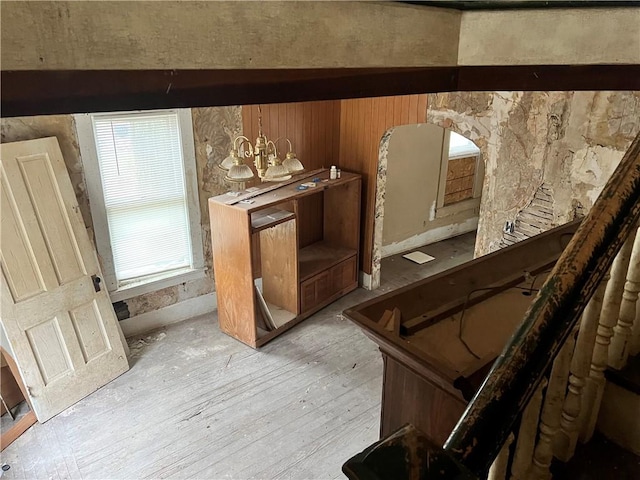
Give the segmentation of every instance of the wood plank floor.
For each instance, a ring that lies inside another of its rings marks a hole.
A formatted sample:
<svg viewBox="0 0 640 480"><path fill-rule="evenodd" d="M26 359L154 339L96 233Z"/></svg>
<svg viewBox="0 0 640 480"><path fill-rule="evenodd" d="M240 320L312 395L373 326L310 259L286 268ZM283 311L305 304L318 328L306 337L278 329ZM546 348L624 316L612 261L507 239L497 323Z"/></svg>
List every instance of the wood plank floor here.
<svg viewBox="0 0 640 480"><path fill-rule="evenodd" d="M340 468L347 459L378 439L382 372L382 359L375 345L339 313L347 307L472 258L474 236L469 234L423 248L437 259L421 266L395 256L382 260L382 288L372 293L359 288L257 351L251 349L219 332L215 313L195 318L129 341L132 351L130 371L43 425L37 423L1 454L1 461L12 467L3 476L8 479L117 479L150 478L245 479L323 479L344 478Z"/></svg>

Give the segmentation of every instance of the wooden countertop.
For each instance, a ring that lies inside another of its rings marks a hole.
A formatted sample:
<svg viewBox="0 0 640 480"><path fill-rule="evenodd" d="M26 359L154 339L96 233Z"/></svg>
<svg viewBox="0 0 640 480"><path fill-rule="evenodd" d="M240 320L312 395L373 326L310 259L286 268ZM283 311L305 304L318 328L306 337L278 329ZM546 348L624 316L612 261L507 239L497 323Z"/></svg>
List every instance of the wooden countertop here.
<svg viewBox="0 0 640 480"><path fill-rule="evenodd" d="M264 183L259 186L258 190L246 191L237 196L225 194L209 198L209 202L220 204L245 211L249 213L269 207L276 204L318 193L324 190L344 184L360 178L359 174L341 171L341 179L329 180L329 169L322 169L317 171L306 172L285 182L275 183ZM313 178L321 178L316 187L311 187L305 190L296 190L301 183L311 182ZM241 203L242 200L251 200L253 203Z"/></svg>

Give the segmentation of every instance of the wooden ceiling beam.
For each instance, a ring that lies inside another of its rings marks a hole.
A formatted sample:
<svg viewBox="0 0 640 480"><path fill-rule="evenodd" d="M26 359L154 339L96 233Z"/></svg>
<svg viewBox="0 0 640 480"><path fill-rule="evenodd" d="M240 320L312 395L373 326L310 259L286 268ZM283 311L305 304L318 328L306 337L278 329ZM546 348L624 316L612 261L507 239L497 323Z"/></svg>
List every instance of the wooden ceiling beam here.
<svg viewBox="0 0 640 480"><path fill-rule="evenodd" d="M504 90L508 91L587 90L640 90L640 65L539 65L535 66L473 66L451 67L339 69L204 70L174 70L2 71L0 107L3 117L106 111L237 105L371 97L455 91L485 91Z"/></svg>

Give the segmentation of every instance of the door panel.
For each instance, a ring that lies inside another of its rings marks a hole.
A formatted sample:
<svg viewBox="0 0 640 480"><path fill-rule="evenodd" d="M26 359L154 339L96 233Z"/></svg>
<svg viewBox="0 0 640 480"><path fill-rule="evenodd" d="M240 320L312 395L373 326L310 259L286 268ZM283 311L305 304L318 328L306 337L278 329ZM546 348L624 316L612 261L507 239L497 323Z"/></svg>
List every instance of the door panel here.
<svg viewBox="0 0 640 480"><path fill-rule="evenodd" d="M81 306L75 309L70 312L71 321L80 344L85 363L89 362L108 352L110 348L110 344L105 332L104 327L103 320L95 300L89 303Z"/></svg>
<svg viewBox="0 0 640 480"><path fill-rule="evenodd" d="M81 277L86 273L64 206L54 175L49 156L42 154L17 158L20 171L40 229L41 230L60 285Z"/></svg>
<svg viewBox="0 0 640 480"><path fill-rule="evenodd" d="M5 176L2 177L2 194L0 198L0 204L2 223L2 242L13 245L12 254L8 258L2 257L2 262L13 298L17 301L22 300L41 292L45 289L44 285L37 269L35 259L32 252L27 247L27 241L16 217L16 209L7 195L8 187L5 183Z"/></svg>
<svg viewBox="0 0 640 480"><path fill-rule="evenodd" d="M73 370L71 363L70 356L65 344L57 317L41 323L25 331L45 385L49 384L57 379Z"/></svg>
<svg viewBox="0 0 640 480"><path fill-rule="evenodd" d="M1 145L0 183L2 208L0 237L1 289L2 300L0 317L39 422L45 421L129 369L115 314L106 290L95 292L91 275L101 276L95 253L86 232L56 138L38 139Z"/></svg>

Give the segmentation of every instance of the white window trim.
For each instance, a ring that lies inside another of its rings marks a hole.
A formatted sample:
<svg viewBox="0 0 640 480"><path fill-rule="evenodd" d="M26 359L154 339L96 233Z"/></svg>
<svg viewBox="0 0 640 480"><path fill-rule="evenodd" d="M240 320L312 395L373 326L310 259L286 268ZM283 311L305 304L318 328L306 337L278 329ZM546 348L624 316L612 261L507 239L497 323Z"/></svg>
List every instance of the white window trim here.
<svg viewBox="0 0 640 480"><path fill-rule="evenodd" d="M74 115L78 139L91 211L97 250L101 260L105 283L113 301L123 300L205 276L204 258L202 237L200 223L200 212L191 109L171 109L171 110L95 113ZM92 120L94 116L121 114L139 114L141 113L177 113L183 154L185 184L188 207L190 238L192 247L193 268L182 269L172 272L167 272L152 276L145 280L118 287L116 278L103 192Z"/></svg>

